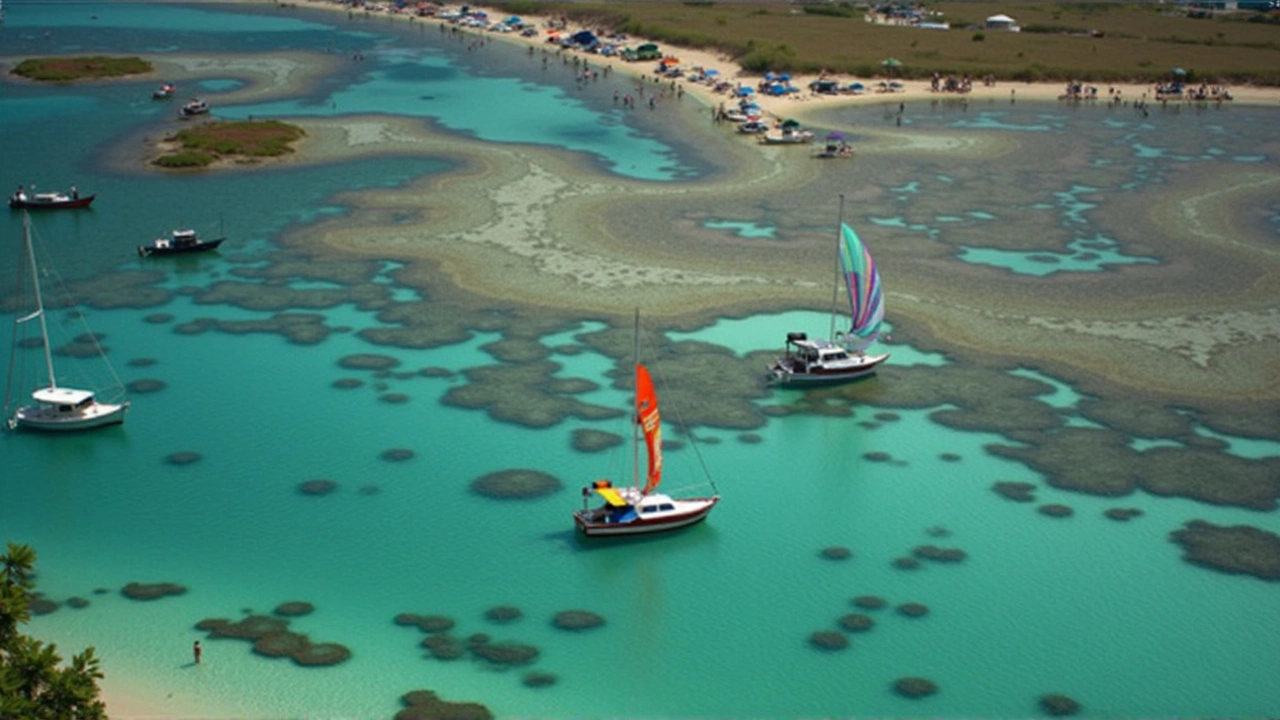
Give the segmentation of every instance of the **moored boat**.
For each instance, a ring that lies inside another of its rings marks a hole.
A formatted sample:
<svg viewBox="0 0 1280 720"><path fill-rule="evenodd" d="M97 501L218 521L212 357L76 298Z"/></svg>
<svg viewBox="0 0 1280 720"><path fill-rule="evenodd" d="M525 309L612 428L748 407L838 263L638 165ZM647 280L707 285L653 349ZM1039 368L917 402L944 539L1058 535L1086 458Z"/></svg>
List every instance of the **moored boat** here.
<svg viewBox="0 0 1280 720"><path fill-rule="evenodd" d="M148 245L138 245L137 250L138 254L144 257L183 254L215 250L224 242L225 237L209 240L204 240L198 237L196 231L191 229L177 229L172 231L170 238L157 238Z"/></svg>
<svg viewBox="0 0 1280 720"><path fill-rule="evenodd" d="M843 195L841 201L841 217L837 234L837 289L833 297L831 320L832 336L830 340L811 338L805 332L790 332L787 336L783 356L769 366L768 381L784 385L814 385L842 383L867 377L889 358L889 353L869 354L865 352L880 335L884 312L883 288L874 260L856 233L843 220ZM836 308L840 286L846 291L850 316L848 331L833 331L840 314Z"/></svg>
<svg viewBox="0 0 1280 720"><path fill-rule="evenodd" d="M152 98L160 100L167 99L171 99L174 95L176 91L176 87L170 83L165 83L153 91Z"/></svg>
<svg viewBox="0 0 1280 720"><path fill-rule="evenodd" d="M81 196L77 189L73 186L69 193L50 192L44 193L34 192L34 188L29 192L19 185L18 190L8 198L9 207L15 209L62 209L85 208L89 207L97 196L93 194Z"/></svg>
<svg viewBox="0 0 1280 720"><path fill-rule="evenodd" d="M99 402L95 391L59 386L54 364L40 283L41 275L37 266L31 237L30 218L24 214L24 249L30 273L34 310L15 319L15 340L19 334L18 330L31 321L38 321L40 345L43 352L45 384L31 393L32 405L20 406L10 412L10 398L17 398L14 393L20 354L26 352L21 343L15 341L10 363L9 386L6 395L7 426L11 429L24 429L59 432L86 430L123 422L130 405L128 399L117 402Z"/></svg>
<svg viewBox="0 0 1280 720"><path fill-rule="evenodd" d="M574 512L575 526L586 536L616 536L650 534L683 528L704 521L721 498L709 478L707 483L713 494L707 496L678 498L655 492L662 480L663 466L661 425L656 392L649 370L637 361L635 365L634 420L633 443L637 448L642 434L648 458L647 470L642 485L638 464L633 485L629 487L618 487L608 480L598 480L583 489L583 509ZM594 495L604 499L604 505L592 508L588 504ZM637 313L636 341L638 346L639 329Z"/></svg>
<svg viewBox="0 0 1280 720"><path fill-rule="evenodd" d="M184 104L180 110L180 115L184 117L191 117L208 113L210 108L207 102L199 98L195 98Z"/></svg>

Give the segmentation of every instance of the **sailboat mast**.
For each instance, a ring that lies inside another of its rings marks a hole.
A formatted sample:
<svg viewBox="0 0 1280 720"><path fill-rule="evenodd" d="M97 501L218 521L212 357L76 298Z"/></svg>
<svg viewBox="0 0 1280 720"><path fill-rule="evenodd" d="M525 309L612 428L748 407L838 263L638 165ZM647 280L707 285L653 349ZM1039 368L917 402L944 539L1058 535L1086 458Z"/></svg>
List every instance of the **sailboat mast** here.
<svg viewBox="0 0 1280 720"><path fill-rule="evenodd" d="M843 218L843 211L845 198L844 193L840 194L839 217L835 235L836 236L835 251L833 291L828 338L834 342L836 336L836 319L840 288L842 284L841 267L841 250Z"/></svg>
<svg viewBox="0 0 1280 720"><path fill-rule="evenodd" d="M32 278L36 308L34 315L39 319L43 349L49 381L49 388L56 388L56 382L41 291L38 273L31 236L29 213L24 209L24 240Z"/></svg>
<svg viewBox="0 0 1280 720"><path fill-rule="evenodd" d="M640 472L640 461L639 457L641 426L638 407L639 393L639 313L638 306L635 310L633 336L633 396L630 406L630 412L632 416L633 432L633 483L637 490L640 486L639 480Z"/></svg>

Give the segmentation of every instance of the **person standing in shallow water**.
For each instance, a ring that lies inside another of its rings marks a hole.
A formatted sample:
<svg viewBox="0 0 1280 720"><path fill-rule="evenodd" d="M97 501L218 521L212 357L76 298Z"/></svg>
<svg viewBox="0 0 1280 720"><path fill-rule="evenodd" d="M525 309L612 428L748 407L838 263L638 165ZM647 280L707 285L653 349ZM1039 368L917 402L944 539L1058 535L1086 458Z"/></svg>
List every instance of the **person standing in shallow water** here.
<svg viewBox="0 0 1280 720"><path fill-rule="evenodd" d="M200 643L198 640L194 642L193 646L194 664L201 664L202 648Z"/></svg>

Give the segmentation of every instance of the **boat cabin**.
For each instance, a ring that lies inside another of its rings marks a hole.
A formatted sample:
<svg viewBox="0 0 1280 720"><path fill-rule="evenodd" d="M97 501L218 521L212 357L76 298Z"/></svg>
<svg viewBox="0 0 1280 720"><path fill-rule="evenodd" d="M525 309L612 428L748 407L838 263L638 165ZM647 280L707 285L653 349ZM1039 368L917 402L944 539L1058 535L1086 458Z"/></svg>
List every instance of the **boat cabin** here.
<svg viewBox="0 0 1280 720"><path fill-rule="evenodd" d="M50 387L37 390L31 396L39 405L42 412L46 413L53 412L65 414L80 412L95 403L95 394L89 391L65 388Z"/></svg>
<svg viewBox="0 0 1280 720"><path fill-rule="evenodd" d="M850 360L851 356L846 348L826 340L814 339L809 339L805 333L800 332L788 333L786 344L788 360L799 364L804 368L819 367L837 365L844 361Z"/></svg>

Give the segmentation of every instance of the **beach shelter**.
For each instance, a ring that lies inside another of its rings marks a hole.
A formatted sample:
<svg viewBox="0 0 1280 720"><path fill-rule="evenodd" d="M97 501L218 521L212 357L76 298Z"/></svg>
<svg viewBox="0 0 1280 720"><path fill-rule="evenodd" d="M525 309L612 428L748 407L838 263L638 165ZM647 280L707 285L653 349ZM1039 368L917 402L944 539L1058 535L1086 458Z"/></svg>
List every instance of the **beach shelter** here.
<svg viewBox="0 0 1280 720"><path fill-rule="evenodd" d="M588 30L582 30L570 36L570 40L573 44L585 47L592 47L599 44L599 40L593 33Z"/></svg>
<svg viewBox="0 0 1280 720"><path fill-rule="evenodd" d="M838 141L843 140L845 136L842 132L837 131L833 131L828 133L825 140L832 141Z"/></svg>
<svg viewBox="0 0 1280 720"><path fill-rule="evenodd" d="M901 67L903 64L901 61L895 58L889 58L884 60L880 63L882 67L891 68Z"/></svg>
<svg viewBox="0 0 1280 720"><path fill-rule="evenodd" d="M985 19L985 27L992 29L1000 29L1014 31L1019 30L1017 23L1012 17L1004 14L996 14Z"/></svg>
<svg viewBox="0 0 1280 720"><path fill-rule="evenodd" d="M800 127L800 123L796 119L789 118L784 120L780 127L787 129L797 129Z"/></svg>

